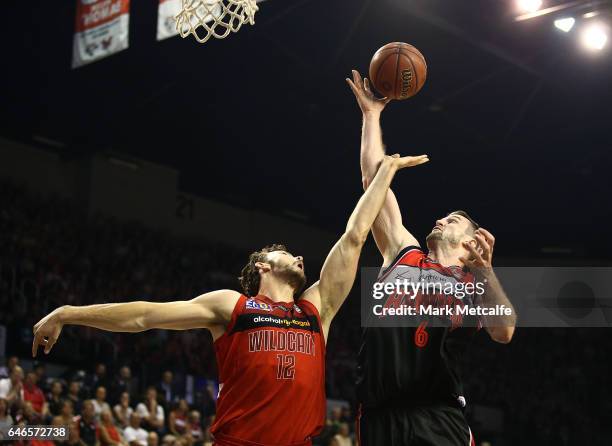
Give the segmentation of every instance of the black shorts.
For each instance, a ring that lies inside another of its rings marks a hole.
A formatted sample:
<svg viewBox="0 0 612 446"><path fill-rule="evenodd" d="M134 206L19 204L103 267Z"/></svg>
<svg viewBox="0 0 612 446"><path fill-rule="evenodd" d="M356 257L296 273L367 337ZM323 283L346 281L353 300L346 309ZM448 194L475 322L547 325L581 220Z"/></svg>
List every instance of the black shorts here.
<svg viewBox="0 0 612 446"><path fill-rule="evenodd" d="M471 432L461 409L447 404L430 404L409 408L362 408L357 422L357 433L360 446L470 446L475 445Z"/></svg>

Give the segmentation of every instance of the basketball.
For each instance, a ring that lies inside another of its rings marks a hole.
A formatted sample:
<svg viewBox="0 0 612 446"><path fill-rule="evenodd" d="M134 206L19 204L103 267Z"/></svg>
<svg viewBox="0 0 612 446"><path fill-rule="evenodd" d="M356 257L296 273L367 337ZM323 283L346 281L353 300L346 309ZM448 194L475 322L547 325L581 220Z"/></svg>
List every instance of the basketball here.
<svg viewBox="0 0 612 446"><path fill-rule="evenodd" d="M383 46L374 55L369 66L369 77L375 88L380 94L391 99L402 100L407 99L417 94L425 83L427 72L426 60L419 50L410 44L399 42L394 42Z"/></svg>

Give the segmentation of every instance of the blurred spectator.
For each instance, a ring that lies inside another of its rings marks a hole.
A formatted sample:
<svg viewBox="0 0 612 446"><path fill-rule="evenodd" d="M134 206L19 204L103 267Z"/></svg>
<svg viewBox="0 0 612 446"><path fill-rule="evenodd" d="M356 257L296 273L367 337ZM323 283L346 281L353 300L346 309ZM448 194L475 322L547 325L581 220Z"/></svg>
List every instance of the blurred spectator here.
<svg viewBox="0 0 612 446"><path fill-rule="evenodd" d="M168 428L171 434L177 437L180 437L187 434L187 419L189 408L187 401L184 399L180 399L175 409L170 412L168 424Z"/></svg>
<svg viewBox="0 0 612 446"><path fill-rule="evenodd" d="M141 419L137 412L133 412L130 418L130 422L129 426L124 429L124 437L130 446L147 446L148 436L148 432L141 427Z"/></svg>
<svg viewBox="0 0 612 446"><path fill-rule="evenodd" d="M120 427L123 429L129 425L131 415L133 411L132 407L130 407L130 397L128 392L121 393L119 403L115 405L113 409L115 417Z"/></svg>
<svg viewBox="0 0 612 446"><path fill-rule="evenodd" d="M354 422L354 418L352 414L351 408L348 406L344 406L343 408L342 406L341 417L341 421L349 424L349 426Z"/></svg>
<svg viewBox="0 0 612 446"><path fill-rule="evenodd" d="M126 392L130 395L130 399L134 399L138 393L134 382L132 376L130 367L124 364L119 370L118 374L113 382L112 386L111 399L114 401L118 401L121 393Z"/></svg>
<svg viewBox="0 0 612 446"><path fill-rule="evenodd" d="M4 398L0 398L0 440L4 439L2 438L2 432L9 428L9 427L13 425L13 419L10 414L7 400Z"/></svg>
<svg viewBox="0 0 612 446"><path fill-rule="evenodd" d="M33 415L36 420L35 424L46 424L50 415L47 402L43 392L38 386L37 383L38 376L34 371L30 371L26 375L23 387L23 400L30 403L33 411Z"/></svg>
<svg viewBox="0 0 612 446"><path fill-rule="evenodd" d="M47 396L49 411L52 416L56 416L60 414L63 401L62 395L63 393L63 387L62 382L58 380L54 380L51 385L51 389Z"/></svg>
<svg viewBox="0 0 612 446"><path fill-rule="evenodd" d="M150 432L148 433L147 442L147 446L158 446L159 444L159 437L157 433L155 432Z"/></svg>
<svg viewBox="0 0 612 446"><path fill-rule="evenodd" d="M102 411L106 410L110 412L111 410L110 405L106 401L106 388L100 385L96 390L95 395L95 399L91 400L94 406L94 415L97 422L99 422Z"/></svg>
<svg viewBox="0 0 612 446"><path fill-rule="evenodd" d="M338 429L338 433L333 438L329 446L353 446L352 440L350 436L350 432L349 425L344 422L339 424Z"/></svg>
<svg viewBox="0 0 612 446"><path fill-rule="evenodd" d="M162 373L162 379L158 386L158 392L160 396L160 399L166 410L170 410L170 405L176 401L180 398L178 389L176 383L174 383L174 377L172 371L167 370Z"/></svg>
<svg viewBox="0 0 612 446"><path fill-rule="evenodd" d="M342 407L340 406L335 406L331 409L330 413L329 420L332 426L337 427L341 424L342 420Z"/></svg>
<svg viewBox="0 0 612 446"><path fill-rule="evenodd" d="M74 421L74 411L72 401L68 399L63 399L61 401L59 414L53 417L52 424L56 426L63 425L72 425Z"/></svg>
<svg viewBox="0 0 612 446"><path fill-rule="evenodd" d="M164 425L165 416L163 407L157 402L157 392L154 386L149 386L146 391L144 401L138 404L136 408L136 411L141 418L144 428L150 431L154 431L161 432Z"/></svg>
<svg viewBox="0 0 612 446"><path fill-rule="evenodd" d="M68 399L64 399L61 404L60 415L53 417L51 424L54 426L69 426L70 434L69 440L61 441L56 441L56 445L71 445L76 444L76 434L77 428L75 422L75 418L73 408L72 401Z"/></svg>
<svg viewBox="0 0 612 446"><path fill-rule="evenodd" d="M16 365L12 370L12 372L9 378L0 379L0 398L5 398L8 402L9 406L13 404L17 400L22 399L23 387L23 370L20 366Z"/></svg>
<svg viewBox="0 0 612 446"><path fill-rule="evenodd" d="M101 446L126 446L127 444L121 436L119 431L114 425L111 412L107 409L103 409L100 415L100 421L98 424L98 436Z"/></svg>
<svg viewBox="0 0 612 446"><path fill-rule="evenodd" d="M211 426L214 424L215 419L215 415L211 415L213 416L208 417L207 423L204 431L204 435L203 442L204 446L211 445L212 445L213 441L212 440L212 435L210 431Z"/></svg>
<svg viewBox="0 0 612 446"><path fill-rule="evenodd" d="M74 411L76 413L81 413L83 403L81 398L80 393L81 384L77 381L71 381L69 384L67 398L72 402Z"/></svg>
<svg viewBox="0 0 612 446"><path fill-rule="evenodd" d="M19 360L17 356L12 356L8 357L6 362L6 366L0 366L0 379L10 377L11 372L14 367L19 364Z"/></svg>
<svg viewBox="0 0 612 446"><path fill-rule="evenodd" d="M188 433L193 441L195 446L203 445L204 437L204 432L202 428L200 411L195 410L189 411L188 424Z"/></svg>
<svg viewBox="0 0 612 446"><path fill-rule="evenodd" d="M24 421L28 424L41 424L39 413L35 412L30 401L23 401L20 406L22 411L22 416L18 418L18 422Z"/></svg>
<svg viewBox="0 0 612 446"><path fill-rule="evenodd" d="M94 416L94 406L92 400L85 400L83 403L81 415L76 417L75 421L76 433L76 437L80 442L81 445L88 446L97 446L98 439L97 426Z"/></svg>
<svg viewBox="0 0 612 446"><path fill-rule="evenodd" d="M197 410L199 410L203 418L207 418L215 414L216 410L216 404L214 396L219 391L215 388L213 389L211 385L207 385L207 386L196 392L194 405Z"/></svg>
<svg viewBox="0 0 612 446"><path fill-rule="evenodd" d="M84 381L84 386L86 386L89 396L94 397L93 393L96 388L100 387L104 387L105 389L109 389L109 382L107 374L106 365L103 363L97 363L94 370L93 374L87 374Z"/></svg>

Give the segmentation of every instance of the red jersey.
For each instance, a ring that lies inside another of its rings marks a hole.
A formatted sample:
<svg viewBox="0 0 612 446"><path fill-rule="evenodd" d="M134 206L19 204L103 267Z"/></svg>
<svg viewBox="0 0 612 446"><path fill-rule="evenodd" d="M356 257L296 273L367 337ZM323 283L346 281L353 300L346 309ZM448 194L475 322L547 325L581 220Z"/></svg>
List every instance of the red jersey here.
<svg viewBox="0 0 612 446"><path fill-rule="evenodd" d="M319 433L323 426L326 408L324 379L325 375L325 343L318 311L310 302L274 302L266 296L260 295L252 298L244 296L239 297L226 332L214 343L219 372L220 389L217 404L217 416L211 430L217 446L299 446L311 444L310 438Z"/></svg>

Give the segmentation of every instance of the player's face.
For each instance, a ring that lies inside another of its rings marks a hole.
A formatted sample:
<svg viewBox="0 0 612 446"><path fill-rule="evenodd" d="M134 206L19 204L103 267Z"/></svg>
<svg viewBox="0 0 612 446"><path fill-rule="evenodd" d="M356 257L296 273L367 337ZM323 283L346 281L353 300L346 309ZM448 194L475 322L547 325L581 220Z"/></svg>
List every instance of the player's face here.
<svg viewBox="0 0 612 446"><path fill-rule="evenodd" d="M304 264L303 257L299 256L293 256L292 254L285 251L279 251L269 252L267 257L270 263L277 267L282 268L288 268L293 270L297 272L304 272Z"/></svg>
<svg viewBox="0 0 612 446"><path fill-rule="evenodd" d="M459 246L461 242L472 239L470 233L471 223L463 216L455 214L451 214L441 219L437 220L435 225L426 239L428 246L441 242L446 242L453 246Z"/></svg>
<svg viewBox="0 0 612 446"><path fill-rule="evenodd" d="M303 258L300 256L293 256L292 254L285 251L275 251L268 253L267 258L268 262L271 266L271 272L282 280L286 281L291 284L296 291L298 291L302 289L306 282L305 270Z"/></svg>

